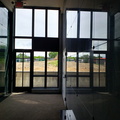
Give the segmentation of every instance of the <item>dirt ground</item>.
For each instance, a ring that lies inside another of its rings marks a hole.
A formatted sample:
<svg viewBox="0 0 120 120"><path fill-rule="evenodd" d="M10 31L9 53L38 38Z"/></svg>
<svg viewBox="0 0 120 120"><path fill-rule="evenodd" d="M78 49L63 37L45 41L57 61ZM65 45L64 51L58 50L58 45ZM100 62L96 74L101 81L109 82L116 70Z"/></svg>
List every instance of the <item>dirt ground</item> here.
<svg viewBox="0 0 120 120"><path fill-rule="evenodd" d="M42 72L43 71L44 73L45 67L45 62L43 61L35 61L34 64L34 71L41 71ZM90 72L90 64L88 63L79 63L79 72ZM70 61L68 62L67 63L67 71L70 72L76 72L76 62L74 61ZM47 67L47 71L51 72L55 71L53 72L57 72L57 69L59 69L55 66L51 64L48 64ZM30 62L24 62L24 71L30 71ZM22 62L16 62L16 70L18 71L22 71ZM94 64L93 68L94 72L98 72L99 68L99 66L96 64ZM104 65L100 65L100 73L101 72L105 72L105 66Z"/></svg>

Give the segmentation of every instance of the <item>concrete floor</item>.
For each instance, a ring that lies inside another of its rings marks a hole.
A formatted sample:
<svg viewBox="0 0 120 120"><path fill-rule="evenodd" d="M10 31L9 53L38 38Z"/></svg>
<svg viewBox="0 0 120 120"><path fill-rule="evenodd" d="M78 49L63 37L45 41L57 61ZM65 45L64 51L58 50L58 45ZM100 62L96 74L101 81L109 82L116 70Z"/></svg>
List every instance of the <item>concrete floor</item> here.
<svg viewBox="0 0 120 120"><path fill-rule="evenodd" d="M60 110L61 110L65 109L62 98L63 97L59 94L35 94L17 93L13 93L7 98L1 102L0 103L0 120L60 120Z"/></svg>

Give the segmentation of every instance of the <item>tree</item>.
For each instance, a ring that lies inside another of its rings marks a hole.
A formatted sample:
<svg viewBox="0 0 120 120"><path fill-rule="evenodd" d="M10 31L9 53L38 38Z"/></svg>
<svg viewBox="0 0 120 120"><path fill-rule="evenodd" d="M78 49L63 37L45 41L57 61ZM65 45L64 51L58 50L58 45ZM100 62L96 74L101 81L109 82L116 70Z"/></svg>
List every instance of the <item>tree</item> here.
<svg viewBox="0 0 120 120"><path fill-rule="evenodd" d="M81 60L82 58L84 63L88 63L89 61L88 62L89 58L89 55L84 55L80 57Z"/></svg>
<svg viewBox="0 0 120 120"><path fill-rule="evenodd" d="M58 52L50 52L49 54L49 58L55 58L58 54Z"/></svg>
<svg viewBox="0 0 120 120"><path fill-rule="evenodd" d="M17 55L16 58L24 58L22 57L26 58L30 58L31 57L25 54L21 53ZM24 56L23 57L23 55L24 55Z"/></svg>

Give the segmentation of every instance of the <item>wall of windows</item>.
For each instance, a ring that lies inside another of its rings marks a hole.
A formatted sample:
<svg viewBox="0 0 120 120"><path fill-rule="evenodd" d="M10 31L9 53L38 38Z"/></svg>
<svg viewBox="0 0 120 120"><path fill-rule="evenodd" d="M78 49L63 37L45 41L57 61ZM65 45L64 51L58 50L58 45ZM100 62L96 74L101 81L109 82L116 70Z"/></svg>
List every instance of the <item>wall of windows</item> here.
<svg viewBox="0 0 120 120"><path fill-rule="evenodd" d="M68 81L72 76L75 80L73 81L77 82L76 87L80 86L82 87L83 86L84 87L85 85L82 85L85 82L79 82L81 81L79 80L84 81L82 80L88 81L88 83L86 82L86 86L90 87L95 87L93 81L96 81L101 78L99 77L102 75L96 76L95 73L97 72L99 73L100 71L104 73L103 75L104 77L104 84L102 87L104 86L105 88L106 84L106 63L107 43L107 30L108 22L107 24L108 17L107 12L89 11L69 10L67 10L66 13L66 17L67 21L66 26L66 35L67 55L67 76L69 77ZM102 71L100 68L101 61L102 61L105 63ZM98 68L95 64L95 61L100 61L97 63L99 67ZM70 64L72 64L72 71L70 71ZM100 58L98 57L100 53ZM99 18L100 15L100 20Z"/></svg>
<svg viewBox="0 0 120 120"><path fill-rule="evenodd" d="M32 8L26 8L22 9L16 8L15 11L15 41L16 67L15 74L22 74L20 75L22 76L18 75L15 77L14 86L15 90L20 89L20 86L24 91L24 87L25 89L40 88L53 88L51 87L58 88L59 86L59 74L58 70L59 60L59 16L59 9L48 9L40 8L36 9ZM22 58L20 55L21 58L18 58L18 54L22 54ZM22 70L18 70L20 64ZM30 71L26 71L28 66ZM52 58L51 54L53 54Z"/></svg>
<svg viewBox="0 0 120 120"><path fill-rule="evenodd" d="M7 75L6 72L7 61L8 47L8 10L4 7L0 7L0 16L1 14L0 21L0 96L6 93L8 88L7 88L8 86L7 81L8 83L8 79L6 75Z"/></svg>

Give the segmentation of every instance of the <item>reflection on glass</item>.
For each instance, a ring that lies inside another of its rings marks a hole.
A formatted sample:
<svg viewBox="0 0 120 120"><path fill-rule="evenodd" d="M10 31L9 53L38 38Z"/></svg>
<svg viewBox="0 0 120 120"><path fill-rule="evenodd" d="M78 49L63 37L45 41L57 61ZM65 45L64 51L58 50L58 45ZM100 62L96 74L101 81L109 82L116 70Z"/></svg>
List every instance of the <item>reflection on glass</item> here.
<svg viewBox="0 0 120 120"><path fill-rule="evenodd" d="M2 7L1 9L0 7L0 16L1 14L0 21L0 36L7 36L8 24L8 10L7 9Z"/></svg>
<svg viewBox="0 0 120 120"><path fill-rule="evenodd" d="M93 73L94 77L94 87L105 87L106 85L105 86L106 82L106 55L104 54L94 54L94 59L93 63L94 61L93 65L94 75Z"/></svg>
<svg viewBox="0 0 120 120"><path fill-rule="evenodd" d="M5 87L5 80L4 77L5 79L4 75L5 77L5 72L1 70L0 71L0 87ZM1 90L0 92L2 92Z"/></svg>
<svg viewBox="0 0 120 120"><path fill-rule="evenodd" d="M46 37L58 37L58 32L59 18L59 11L57 10L48 10L48 22L47 20L48 24L48 29L47 27L48 36Z"/></svg>
<svg viewBox="0 0 120 120"><path fill-rule="evenodd" d="M76 77L67 77L67 87L76 87L77 85L76 81Z"/></svg>
<svg viewBox="0 0 120 120"><path fill-rule="evenodd" d="M119 15L120 17L120 12L117 12L114 16L114 39L117 39L118 38L119 40L120 36L120 29L119 31L120 24L120 20Z"/></svg>
<svg viewBox="0 0 120 120"><path fill-rule="evenodd" d="M94 51L106 51L107 49L107 41L100 41L94 40L96 41L92 41L92 47Z"/></svg>
<svg viewBox="0 0 120 120"><path fill-rule="evenodd" d="M45 73L45 52L36 52L38 51L34 52L34 75L44 75Z"/></svg>
<svg viewBox="0 0 120 120"><path fill-rule="evenodd" d="M77 68L76 65L77 65L76 58L76 52L68 52L67 55L67 75L76 75Z"/></svg>
<svg viewBox="0 0 120 120"><path fill-rule="evenodd" d="M37 37L45 37L45 10L43 9L35 9L35 19L34 17L35 21L34 25L35 24L34 32L34 36Z"/></svg>
<svg viewBox="0 0 120 120"><path fill-rule="evenodd" d="M7 48L7 39L5 38L0 38L0 72L1 70L4 71L5 69L5 64L6 58L6 54L7 50L6 52Z"/></svg>
<svg viewBox="0 0 120 120"><path fill-rule="evenodd" d="M16 38L15 41L15 49L32 49L32 40L30 39L22 39Z"/></svg>
<svg viewBox="0 0 120 120"><path fill-rule="evenodd" d="M16 9L16 13L15 24L15 35L18 36L32 36L32 9Z"/></svg>
<svg viewBox="0 0 120 120"><path fill-rule="evenodd" d="M94 83L93 81L94 87L98 87L99 85L99 54L94 54L93 59L94 57L93 64L93 70L94 74L93 72L94 81L93 79Z"/></svg>
<svg viewBox="0 0 120 120"><path fill-rule="evenodd" d="M90 78L88 77L79 77L79 87L90 87Z"/></svg>
<svg viewBox="0 0 120 120"><path fill-rule="evenodd" d="M67 36L65 37L70 38L77 38L77 19L78 15L77 17L77 11L67 11L67 31L66 32Z"/></svg>
<svg viewBox="0 0 120 120"><path fill-rule="evenodd" d="M81 11L80 14L80 38L90 38L90 14L91 16L90 12Z"/></svg>
<svg viewBox="0 0 120 120"><path fill-rule="evenodd" d="M107 12L93 12L93 25L92 38L107 38Z"/></svg>
<svg viewBox="0 0 120 120"><path fill-rule="evenodd" d="M6 60L8 59L6 59L8 52L7 53L8 45L7 41L8 35L7 37L8 33L7 35L8 31L8 10L4 7L0 7L0 95L5 94L3 93L7 92L8 87L7 89L8 83L8 77L7 79L8 74L5 69L7 61L6 63ZM1 2L0 1L0 5L3 6ZM6 84L6 89L5 87Z"/></svg>
<svg viewBox="0 0 120 120"><path fill-rule="evenodd" d="M85 52L81 52L80 54L79 52L79 75L89 75L90 73L90 53Z"/></svg>
<svg viewBox="0 0 120 120"><path fill-rule="evenodd" d="M58 52L47 52L47 75L52 74L53 75L58 74Z"/></svg>
<svg viewBox="0 0 120 120"><path fill-rule="evenodd" d="M47 77L47 87L59 87L57 86L58 80L58 78L56 77Z"/></svg>
<svg viewBox="0 0 120 120"><path fill-rule="evenodd" d="M100 54L100 85L101 87L105 87L106 85L106 55L104 54Z"/></svg>
<svg viewBox="0 0 120 120"><path fill-rule="evenodd" d="M46 78L42 77L34 77L33 80L33 87L44 87L44 79Z"/></svg>
<svg viewBox="0 0 120 120"><path fill-rule="evenodd" d="M105 87L106 85L106 73L100 73L100 87Z"/></svg>

